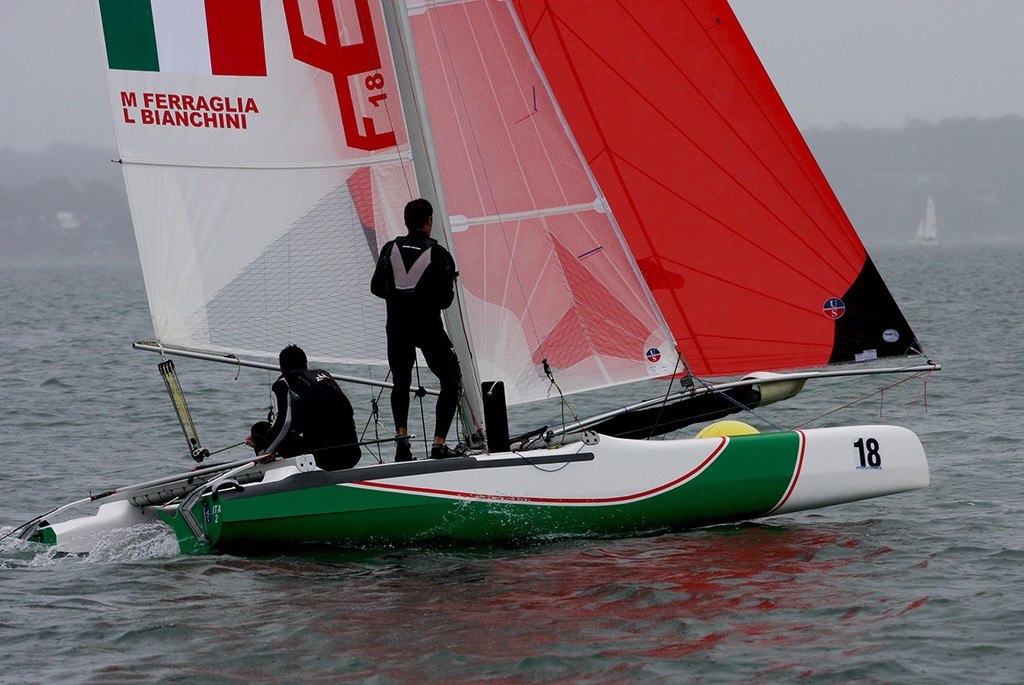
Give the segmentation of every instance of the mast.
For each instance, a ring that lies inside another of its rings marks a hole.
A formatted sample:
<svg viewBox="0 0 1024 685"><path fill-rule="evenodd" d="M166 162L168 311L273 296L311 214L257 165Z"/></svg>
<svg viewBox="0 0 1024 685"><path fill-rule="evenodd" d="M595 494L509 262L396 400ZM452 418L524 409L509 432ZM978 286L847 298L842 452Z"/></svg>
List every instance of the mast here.
<svg viewBox="0 0 1024 685"><path fill-rule="evenodd" d="M423 89L405 0L383 0L382 5L389 43L391 48L419 192L433 204L440 228L439 242L455 257L450 221ZM456 279L454 304L443 312L446 327L460 362L462 374L463 394L461 399L466 433L471 444L483 444L485 432L481 383L464 309L465 294L460 282Z"/></svg>

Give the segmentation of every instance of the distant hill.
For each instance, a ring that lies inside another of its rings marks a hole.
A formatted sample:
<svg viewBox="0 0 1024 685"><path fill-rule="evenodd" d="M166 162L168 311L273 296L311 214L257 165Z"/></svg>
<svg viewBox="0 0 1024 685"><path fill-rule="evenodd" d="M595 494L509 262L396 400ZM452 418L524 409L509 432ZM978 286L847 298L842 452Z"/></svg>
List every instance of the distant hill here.
<svg viewBox="0 0 1024 685"><path fill-rule="evenodd" d="M55 143L41 153L29 153L17 151L8 147L0 148L0 188L14 188L34 183L40 180L64 177L73 183L79 185L92 181L101 181L123 186L121 166L112 161L118 158L116 150L61 143Z"/></svg>
<svg viewBox="0 0 1024 685"><path fill-rule="evenodd" d="M866 245L906 244L912 237L930 194L935 199L941 243L951 243L1024 241L1024 118L1010 116L993 119L950 119L936 123L916 122L897 129L867 129L848 127L829 130L811 129L803 134ZM26 153L0 148L0 259L9 260L26 256L78 258L133 258L136 251L120 167L112 161L116 151L57 143L42 153Z"/></svg>
<svg viewBox="0 0 1024 685"><path fill-rule="evenodd" d="M126 195L119 165L111 162L117 153L90 147L55 144L42 153L25 153L6 148L0 149L0 260L9 261L24 258L97 259L121 259L134 258L136 251Z"/></svg>
<svg viewBox="0 0 1024 685"><path fill-rule="evenodd" d="M907 244L924 213L928 194L934 196L941 243L952 244L975 242L1024 242L1024 118L1016 115L992 119L948 119L937 123L915 122L898 129L865 129L849 127L830 130L811 129L803 134L865 244Z"/></svg>

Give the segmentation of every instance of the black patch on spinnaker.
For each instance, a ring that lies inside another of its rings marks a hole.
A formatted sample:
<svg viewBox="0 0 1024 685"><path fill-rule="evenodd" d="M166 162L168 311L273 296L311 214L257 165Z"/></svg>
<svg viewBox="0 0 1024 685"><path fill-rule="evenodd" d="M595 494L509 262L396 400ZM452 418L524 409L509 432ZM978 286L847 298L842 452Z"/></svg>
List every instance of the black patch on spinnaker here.
<svg viewBox="0 0 1024 685"><path fill-rule="evenodd" d="M858 355L874 350L879 358L896 356L923 355L923 349L877 270L870 256L866 255L863 267L857 278L842 298L845 305L845 312L835 323L833 348L829 363L840 363L858 361Z"/></svg>

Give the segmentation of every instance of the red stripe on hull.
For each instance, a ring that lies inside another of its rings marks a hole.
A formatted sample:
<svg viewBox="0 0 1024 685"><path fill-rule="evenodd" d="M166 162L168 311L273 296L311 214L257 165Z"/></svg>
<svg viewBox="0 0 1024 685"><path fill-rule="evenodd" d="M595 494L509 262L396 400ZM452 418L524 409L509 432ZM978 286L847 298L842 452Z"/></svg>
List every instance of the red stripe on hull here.
<svg viewBox="0 0 1024 685"><path fill-rule="evenodd" d="M719 446L698 466L684 475L672 481L639 493L607 498L555 498L508 496L464 492L369 481L360 481L352 484L368 487L422 494L446 496L468 499L517 502L537 504L608 504L621 503L641 499L665 491L691 479L707 468L724 450L730 439L723 437Z"/></svg>

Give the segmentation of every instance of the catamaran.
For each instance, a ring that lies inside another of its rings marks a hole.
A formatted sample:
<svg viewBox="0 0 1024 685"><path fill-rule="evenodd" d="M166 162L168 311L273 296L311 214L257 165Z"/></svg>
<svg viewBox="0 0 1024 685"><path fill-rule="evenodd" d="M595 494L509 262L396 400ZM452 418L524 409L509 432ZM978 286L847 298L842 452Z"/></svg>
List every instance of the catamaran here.
<svg viewBox="0 0 1024 685"><path fill-rule="evenodd" d="M317 469L311 457L257 457L215 464L100 493L57 508L12 531L19 537L84 552L112 530L158 521L172 528L183 551L280 549L307 544L388 545L445 541L490 542L557 536L633 535L783 514L926 487L930 473L919 438L903 426L867 425L759 432L746 422L716 420L790 397L821 376L935 371L883 282L725 0L657 0L639 3L563 0L233 0L97 0L110 97L155 335L135 347L156 351L195 460L205 459L170 363L173 356L265 368L284 345L298 340L319 366L383 369L384 307L367 287L381 245L402 232L401 209L410 198L427 197L435 207L435 236L454 254L459 270L457 299L445 318L464 370L460 435L469 455L458 459L366 464L334 473ZM537 428L510 435L506 406L616 387L652 377L665 379L661 397L588 418L537 418ZM665 437L694 422L708 424L694 437ZM94 501L96 513L62 521L69 510ZM894 368L869 365L882 357L899 360Z"/></svg>

